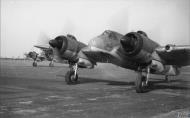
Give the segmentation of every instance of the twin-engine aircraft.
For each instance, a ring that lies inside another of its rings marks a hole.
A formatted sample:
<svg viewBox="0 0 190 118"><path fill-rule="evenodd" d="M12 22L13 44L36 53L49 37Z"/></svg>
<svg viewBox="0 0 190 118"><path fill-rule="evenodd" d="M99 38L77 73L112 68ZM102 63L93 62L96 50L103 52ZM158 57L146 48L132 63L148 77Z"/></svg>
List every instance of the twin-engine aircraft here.
<svg viewBox="0 0 190 118"><path fill-rule="evenodd" d="M33 65L32 63L33 67L37 67L37 63L38 61L42 61L46 60L50 61L49 66L52 67L54 66L53 53L53 52L52 48L48 46L48 47L44 45L44 46L37 45L33 46L42 50L42 53L40 54L36 53L38 52L32 51L27 54L25 54L27 58L30 58L34 60Z"/></svg>
<svg viewBox="0 0 190 118"><path fill-rule="evenodd" d="M165 75L166 81L168 78L168 76L174 76L179 74L179 67L190 65L190 45L185 45L181 46L171 45L161 46L156 42L150 39L145 32L141 31L134 32L130 32L125 35L112 31L106 30L100 35L90 40L88 46L81 42L77 41L75 37L59 36L54 39L49 41L50 46L53 48L53 52L56 57L56 60L60 61L64 59L68 60L70 69L65 76L65 80L67 84L75 84L78 80L78 76L77 72L78 68L92 68L98 63L96 62L103 63L111 63L124 68L133 70L137 72L137 75L135 83L136 92L139 93L146 92L147 88L149 85L150 74L158 74Z"/></svg>

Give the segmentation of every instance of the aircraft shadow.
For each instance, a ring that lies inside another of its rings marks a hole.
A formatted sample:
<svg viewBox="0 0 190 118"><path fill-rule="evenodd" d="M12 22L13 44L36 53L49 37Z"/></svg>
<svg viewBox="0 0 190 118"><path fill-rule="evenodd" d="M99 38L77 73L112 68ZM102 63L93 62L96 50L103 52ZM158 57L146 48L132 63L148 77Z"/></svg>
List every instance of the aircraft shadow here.
<svg viewBox="0 0 190 118"><path fill-rule="evenodd" d="M190 88L190 87L184 86L183 86L186 82L187 81L179 80L171 80L168 82L167 82L164 80L158 80L160 81L156 80L158 81L150 81L150 87L149 85L150 90L159 89L172 89L177 90L175 89L189 90ZM126 82L122 81L107 80L103 80L95 78L81 77L80 78L80 82L79 82L80 84L97 82L104 82L108 84L106 85L114 85L123 86L128 85L135 86L135 82L133 81ZM176 82L180 83L176 85L171 84L175 82Z"/></svg>
<svg viewBox="0 0 190 118"><path fill-rule="evenodd" d="M149 92L154 90L163 89L181 90L190 90L190 87L184 86L183 86L186 82L187 81L179 80L171 80L168 82L167 82L164 80L159 80L155 81L150 81L150 85L146 91L144 92ZM103 82L107 83L107 85L123 86L134 86L135 88L135 83L134 81L126 82L119 81L109 80L104 80L93 78L81 77L80 80L79 84L82 84L94 82ZM173 83L175 82L176 82L180 83L176 85L172 84Z"/></svg>
<svg viewBox="0 0 190 118"><path fill-rule="evenodd" d="M181 80L171 80L168 82L167 82L164 80L157 81L159 80L155 81L150 81L149 85L150 84L149 88L151 92L151 90L160 89L166 89L181 90L189 90L190 88L190 87L184 85L188 82ZM174 85L174 84L171 83L175 83L173 82L178 82L178 83Z"/></svg>
<svg viewBox="0 0 190 118"><path fill-rule="evenodd" d="M24 66L26 67L39 68L67 68L64 66L55 66L51 67L47 65L38 65L37 67L29 66Z"/></svg>
<svg viewBox="0 0 190 118"><path fill-rule="evenodd" d="M167 82L164 80L160 79L156 79L156 81L151 81L149 82L149 86L146 92L149 92L153 90L164 89L182 90L190 90L190 87L186 86L184 86L187 82L188 81L180 80L171 80L168 82ZM127 82L123 81L119 81L109 80L94 78L84 77L80 77L79 80L78 84L94 83L102 82L108 84L106 85L121 86L134 86L135 88L135 81L136 80ZM177 82L177 84L172 84L175 82Z"/></svg>
<svg viewBox="0 0 190 118"><path fill-rule="evenodd" d="M100 82L107 83L107 85L112 85L121 86L130 85L134 86L135 85L134 81L126 82L121 81L107 80L103 79L105 80L101 79L93 78L83 77L78 78L80 79L79 82L79 84L92 83L98 82L96 83Z"/></svg>

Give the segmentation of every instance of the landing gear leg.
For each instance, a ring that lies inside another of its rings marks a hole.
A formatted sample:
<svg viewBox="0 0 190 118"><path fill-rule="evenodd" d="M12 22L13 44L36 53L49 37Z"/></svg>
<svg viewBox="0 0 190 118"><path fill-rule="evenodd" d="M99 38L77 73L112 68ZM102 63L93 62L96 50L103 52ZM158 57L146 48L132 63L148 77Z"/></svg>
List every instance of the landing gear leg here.
<svg viewBox="0 0 190 118"><path fill-rule="evenodd" d="M136 88L136 92L138 93L142 93L147 91L148 84L149 80L150 73L150 69L148 66L146 75L147 76L143 75L143 73L141 69L139 69L135 84Z"/></svg>
<svg viewBox="0 0 190 118"><path fill-rule="evenodd" d="M65 82L68 84L76 84L78 81L78 76L77 72L78 68L78 64L76 62L75 64L71 64L69 65L70 69L66 74L65 77Z"/></svg>
<svg viewBox="0 0 190 118"><path fill-rule="evenodd" d="M54 65L53 59L49 64L49 67L53 67Z"/></svg>
<svg viewBox="0 0 190 118"><path fill-rule="evenodd" d="M37 67L37 62L38 61L34 60L33 65L33 67Z"/></svg>

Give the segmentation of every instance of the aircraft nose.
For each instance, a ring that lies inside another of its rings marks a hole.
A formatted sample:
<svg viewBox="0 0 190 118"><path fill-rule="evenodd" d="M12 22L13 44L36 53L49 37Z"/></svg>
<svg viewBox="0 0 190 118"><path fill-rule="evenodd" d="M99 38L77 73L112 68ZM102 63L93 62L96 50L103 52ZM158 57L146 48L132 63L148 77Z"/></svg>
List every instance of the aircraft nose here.
<svg viewBox="0 0 190 118"><path fill-rule="evenodd" d="M51 40L49 41L49 45L54 48L57 46L57 41L53 39L54 40Z"/></svg>
<svg viewBox="0 0 190 118"><path fill-rule="evenodd" d="M120 41L120 42L122 46L122 48L123 46L126 51L130 51L134 50L137 45L138 41L137 39L138 37L133 33L129 33L125 35Z"/></svg>

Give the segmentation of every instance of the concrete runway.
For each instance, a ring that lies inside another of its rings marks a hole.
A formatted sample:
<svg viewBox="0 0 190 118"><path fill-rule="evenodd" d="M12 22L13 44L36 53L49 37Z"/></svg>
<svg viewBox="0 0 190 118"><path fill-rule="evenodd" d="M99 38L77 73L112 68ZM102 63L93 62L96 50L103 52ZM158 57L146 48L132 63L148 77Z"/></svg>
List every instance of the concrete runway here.
<svg viewBox="0 0 190 118"><path fill-rule="evenodd" d="M84 69L79 70L79 75L80 83L76 85L65 85L64 76L68 69L68 65L59 64L55 64L55 67L48 67L49 62L38 63L39 66L35 68L31 66L32 61L10 60L1 60L0 81L0 118L150 118L190 118L190 67L181 68L182 72L180 76L174 77L170 77L170 83L165 83L162 76L153 76L151 90L146 93L136 93L134 87L135 73L131 71L107 64L105 65L102 64L94 69L90 70Z"/></svg>

